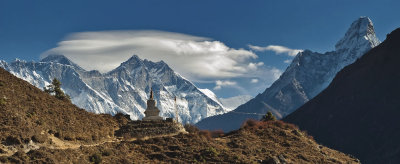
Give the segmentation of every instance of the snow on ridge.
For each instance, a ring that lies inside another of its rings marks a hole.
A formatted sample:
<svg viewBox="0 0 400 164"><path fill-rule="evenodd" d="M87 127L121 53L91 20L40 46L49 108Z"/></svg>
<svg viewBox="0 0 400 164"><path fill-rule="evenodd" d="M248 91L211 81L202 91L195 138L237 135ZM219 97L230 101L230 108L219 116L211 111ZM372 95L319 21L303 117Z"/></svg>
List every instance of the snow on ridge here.
<svg viewBox="0 0 400 164"><path fill-rule="evenodd" d="M200 91L213 100L218 103L221 104L214 92L210 91L212 90L206 89L208 88L202 89L198 88Z"/></svg>
<svg viewBox="0 0 400 164"><path fill-rule="evenodd" d="M236 96L227 98L219 98L219 100L223 106L230 110L234 110L235 109L239 106L247 102L253 98L253 96L247 95L238 95L240 96Z"/></svg>
<svg viewBox="0 0 400 164"><path fill-rule="evenodd" d="M76 64L67 62L67 64L57 63L57 61L67 61L65 60L53 60L28 63L18 60L8 65L5 61L0 62L0 66L18 77L27 81L41 89L50 83L53 77L61 81L63 90L72 97L72 102L79 107L95 113L108 113L113 115L120 112L131 115L131 119L141 119L144 115L144 111L146 108L146 103L151 86L157 90L155 94L157 105L161 111L160 115L167 117L178 117L181 122L194 124L199 121L207 117L228 112L220 103L216 97L211 97L200 90L191 82L172 70L168 65L163 62L156 63L146 60L145 64L137 56L133 56L115 69L105 74L95 74L90 71L79 69ZM173 101L176 95L178 98L177 102ZM179 116L175 116L177 112Z"/></svg>

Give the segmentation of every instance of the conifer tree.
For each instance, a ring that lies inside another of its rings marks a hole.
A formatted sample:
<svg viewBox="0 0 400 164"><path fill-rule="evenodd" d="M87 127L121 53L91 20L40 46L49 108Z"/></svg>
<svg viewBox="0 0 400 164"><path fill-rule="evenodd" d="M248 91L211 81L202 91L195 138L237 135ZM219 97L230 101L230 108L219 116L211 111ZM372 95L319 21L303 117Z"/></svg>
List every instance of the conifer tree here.
<svg viewBox="0 0 400 164"><path fill-rule="evenodd" d="M44 87L44 91L50 94L55 96L57 99L64 100L70 100L70 97L64 93L61 89L61 83L58 79L54 78L51 85L49 85L46 87Z"/></svg>

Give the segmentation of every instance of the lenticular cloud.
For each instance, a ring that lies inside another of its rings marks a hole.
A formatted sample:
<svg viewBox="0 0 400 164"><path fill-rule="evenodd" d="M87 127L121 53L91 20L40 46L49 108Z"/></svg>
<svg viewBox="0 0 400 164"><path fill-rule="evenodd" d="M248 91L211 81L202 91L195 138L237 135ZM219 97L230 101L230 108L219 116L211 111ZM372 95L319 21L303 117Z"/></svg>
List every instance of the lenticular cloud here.
<svg viewBox="0 0 400 164"><path fill-rule="evenodd" d="M106 72L115 68L134 54L138 55L139 57L154 61L158 61L162 60L169 64L175 71L192 80L197 80L219 78L228 78L246 76L250 72L255 72L263 63L252 61L258 56L250 51L243 49L237 49L228 47L224 43L207 38L177 33L158 31L100 31L98 32L83 32L71 34L62 41L58 43L58 46L47 51L41 55L42 58L51 54L63 54L82 67L88 70L96 69L102 72Z"/></svg>

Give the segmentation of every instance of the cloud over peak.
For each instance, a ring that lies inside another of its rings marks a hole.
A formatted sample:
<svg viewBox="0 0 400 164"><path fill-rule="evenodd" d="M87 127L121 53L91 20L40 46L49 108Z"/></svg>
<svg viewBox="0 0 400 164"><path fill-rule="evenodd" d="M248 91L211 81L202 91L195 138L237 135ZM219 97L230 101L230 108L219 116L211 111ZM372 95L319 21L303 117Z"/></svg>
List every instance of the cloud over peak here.
<svg viewBox="0 0 400 164"><path fill-rule="evenodd" d="M233 87L237 86L237 82L233 81L226 80L224 81L218 80L215 82L216 86L215 85L214 90L219 90L223 87Z"/></svg>
<svg viewBox="0 0 400 164"><path fill-rule="evenodd" d="M304 51L300 49L290 49L290 48L278 45L270 45L263 47L251 45L248 45L250 49L251 49L255 51L273 51L277 54L281 54L283 53L288 55L292 57L296 56L298 53Z"/></svg>
<svg viewBox="0 0 400 164"><path fill-rule="evenodd" d="M134 54L142 58L154 61L162 60L169 64L172 68L184 76L192 80L200 80L217 78L228 78L246 76L248 72L256 70L264 63L252 61L258 57L252 51L241 49L230 48L220 41L216 41L209 38L169 32L159 31L145 31L128 30L126 31L110 31L84 32L74 33L68 36L55 47L47 51L41 55L42 58L50 54L63 54L82 67L88 70L96 69L102 72L106 72L115 68Z"/></svg>

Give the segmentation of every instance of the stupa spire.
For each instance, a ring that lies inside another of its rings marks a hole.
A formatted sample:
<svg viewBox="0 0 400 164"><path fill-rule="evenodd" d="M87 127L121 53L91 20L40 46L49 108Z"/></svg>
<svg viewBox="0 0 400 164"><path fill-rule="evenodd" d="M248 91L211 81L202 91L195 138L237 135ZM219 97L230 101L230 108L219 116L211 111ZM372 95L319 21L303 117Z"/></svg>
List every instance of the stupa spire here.
<svg viewBox="0 0 400 164"><path fill-rule="evenodd" d="M150 100L153 100L154 99L153 94L153 90L151 86L150 96Z"/></svg>
<svg viewBox="0 0 400 164"><path fill-rule="evenodd" d="M149 100L148 98L147 103L147 107L145 111L144 110L145 117L141 120L163 120L163 118L159 116L160 111L156 106L156 101L154 100L154 96L153 89L151 88Z"/></svg>

